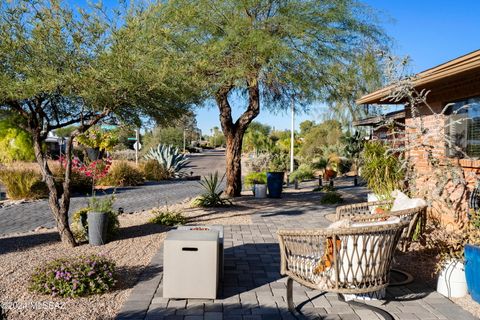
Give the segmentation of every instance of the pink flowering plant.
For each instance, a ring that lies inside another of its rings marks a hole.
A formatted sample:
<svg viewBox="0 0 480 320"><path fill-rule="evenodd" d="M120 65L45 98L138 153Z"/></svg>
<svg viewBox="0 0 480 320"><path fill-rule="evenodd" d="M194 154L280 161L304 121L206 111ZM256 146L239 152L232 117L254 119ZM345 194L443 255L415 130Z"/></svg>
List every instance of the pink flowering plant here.
<svg viewBox="0 0 480 320"><path fill-rule="evenodd" d="M72 157L72 172L77 173L84 175L92 180L92 196L96 195L95 194L95 183L99 180L107 175L112 163L111 158L99 159L91 162L87 164L83 162L77 157ZM66 166L66 159L62 156L59 160L62 167L65 168Z"/></svg>
<svg viewBox="0 0 480 320"><path fill-rule="evenodd" d="M56 259L47 264L36 269L32 275L30 281L30 290L38 293L61 297L77 297L103 293L112 289L116 283L115 276L115 263L107 258L97 255L92 255L88 256L82 256L75 259L68 258Z"/></svg>

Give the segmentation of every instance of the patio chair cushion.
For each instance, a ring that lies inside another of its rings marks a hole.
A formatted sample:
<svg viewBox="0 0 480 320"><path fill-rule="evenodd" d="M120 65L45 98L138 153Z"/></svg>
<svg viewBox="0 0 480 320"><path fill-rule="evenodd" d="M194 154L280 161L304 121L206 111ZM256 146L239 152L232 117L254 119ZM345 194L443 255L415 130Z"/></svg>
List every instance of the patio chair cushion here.
<svg viewBox="0 0 480 320"><path fill-rule="evenodd" d="M404 210L411 209L422 206L425 206L426 204L425 200L418 198L409 198L407 195L400 191L397 190L392 193L395 197L392 208L391 209L392 212Z"/></svg>
<svg viewBox="0 0 480 320"><path fill-rule="evenodd" d="M339 282L355 282L359 283L368 278L373 278L378 272L381 265L380 261L385 255L381 254L380 250L384 247L384 243L387 239L380 235L376 236L371 235L367 237L362 235L351 235L342 240L346 245L341 246L338 254L340 263L339 266ZM399 223L401 219L398 217L392 217L387 220L381 221L356 223L352 223L350 227L371 227L383 225Z"/></svg>
<svg viewBox="0 0 480 320"><path fill-rule="evenodd" d="M381 236L370 236L367 240L361 235L352 235L340 239L336 238L336 245L340 263L339 268L341 271L339 274L339 281L344 282L353 282L351 281L361 282L366 277L370 277L377 273L380 265L378 261L375 260L382 256L378 254L379 247L383 245L381 242ZM321 258L317 259L312 266L313 260L307 263L308 274L315 278L322 274L329 273L333 260L333 240L330 236L326 241L324 254ZM348 219L343 219L330 224L327 229L355 227L371 227L390 224L394 224L400 222L400 217L391 217L386 220L370 222L352 222ZM335 281L335 274L330 274L331 281ZM298 265L296 272L302 271ZM367 260L368 253L372 253ZM345 241L346 245L341 244ZM311 281L315 279L310 278Z"/></svg>

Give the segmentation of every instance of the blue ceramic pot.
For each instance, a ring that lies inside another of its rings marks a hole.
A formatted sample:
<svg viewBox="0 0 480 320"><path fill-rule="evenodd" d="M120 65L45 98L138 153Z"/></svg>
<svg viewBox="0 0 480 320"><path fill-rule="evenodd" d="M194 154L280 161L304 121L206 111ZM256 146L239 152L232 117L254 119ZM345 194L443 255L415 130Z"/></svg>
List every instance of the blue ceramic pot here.
<svg viewBox="0 0 480 320"><path fill-rule="evenodd" d="M274 198L280 198L282 193L284 177L284 172L267 172L267 185L269 197Z"/></svg>
<svg viewBox="0 0 480 320"><path fill-rule="evenodd" d="M480 251L480 247L478 246L467 244L464 251L465 259L465 273L468 290L473 300L480 303Z"/></svg>

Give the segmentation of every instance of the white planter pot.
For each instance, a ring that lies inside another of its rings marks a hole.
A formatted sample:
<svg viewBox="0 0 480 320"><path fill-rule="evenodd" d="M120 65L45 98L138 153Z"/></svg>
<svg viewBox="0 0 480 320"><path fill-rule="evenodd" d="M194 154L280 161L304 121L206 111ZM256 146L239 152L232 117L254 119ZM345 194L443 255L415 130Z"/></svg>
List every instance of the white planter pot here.
<svg viewBox="0 0 480 320"><path fill-rule="evenodd" d="M437 292L449 298L457 298L464 297L467 293L467 287L464 268L464 264L460 261L452 260L443 268L439 275L437 283Z"/></svg>
<svg viewBox="0 0 480 320"><path fill-rule="evenodd" d="M254 187L254 192L255 198L266 198L267 196L267 186L264 184L255 184Z"/></svg>
<svg viewBox="0 0 480 320"><path fill-rule="evenodd" d="M368 193L367 196L367 202L375 202L380 201L380 197L377 194L373 193ZM369 206L370 213L373 214L375 211L377 207L378 206Z"/></svg>
<svg viewBox="0 0 480 320"><path fill-rule="evenodd" d="M380 201L379 196L378 198L377 194L373 193L368 193L367 196L367 202L373 202Z"/></svg>

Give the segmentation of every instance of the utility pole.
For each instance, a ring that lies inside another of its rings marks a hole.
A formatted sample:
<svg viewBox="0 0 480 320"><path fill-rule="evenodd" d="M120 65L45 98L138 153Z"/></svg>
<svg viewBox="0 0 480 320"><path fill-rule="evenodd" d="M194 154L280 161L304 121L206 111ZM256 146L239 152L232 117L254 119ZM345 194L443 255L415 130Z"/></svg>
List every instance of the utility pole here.
<svg viewBox="0 0 480 320"><path fill-rule="evenodd" d="M294 140L295 120L295 114L294 99L292 95L291 102L291 135L290 154L290 172L291 174L294 170Z"/></svg>
<svg viewBox="0 0 480 320"><path fill-rule="evenodd" d="M139 129L137 129L139 128L135 129L136 136L135 149L135 160L137 167L138 165L138 151L140 146L139 137Z"/></svg>
<svg viewBox="0 0 480 320"><path fill-rule="evenodd" d="M186 153L186 130L184 127L183 134L183 153Z"/></svg>

